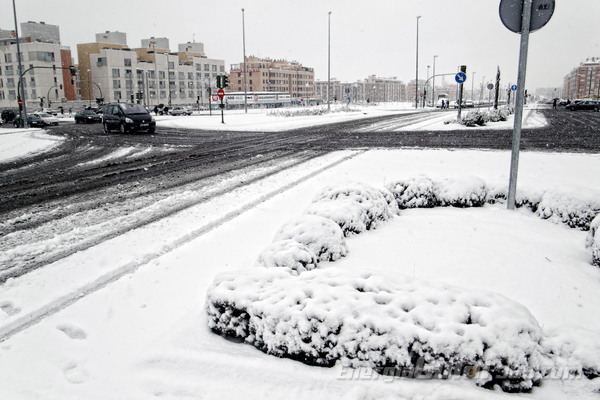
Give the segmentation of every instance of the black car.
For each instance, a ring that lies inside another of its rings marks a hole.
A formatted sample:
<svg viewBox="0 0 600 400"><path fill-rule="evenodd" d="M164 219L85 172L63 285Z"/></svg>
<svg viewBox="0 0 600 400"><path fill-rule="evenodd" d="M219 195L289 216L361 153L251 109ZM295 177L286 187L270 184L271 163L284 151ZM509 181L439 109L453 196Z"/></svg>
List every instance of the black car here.
<svg viewBox="0 0 600 400"><path fill-rule="evenodd" d="M131 131L146 130L150 133L154 133L156 125L154 119L142 105L130 103L119 103L115 104L109 104L104 107L103 122L104 131L108 133L114 130L124 133Z"/></svg>
<svg viewBox="0 0 600 400"><path fill-rule="evenodd" d="M600 103L595 101L589 100L586 100L582 101L567 105L565 109L573 111L580 110L589 110L597 112L600 110Z"/></svg>
<svg viewBox="0 0 600 400"><path fill-rule="evenodd" d="M76 113L74 118L76 124L83 123L89 123L102 122L102 117L92 110L83 110Z"/></svg>
<svg viewBox="0 0 600 400"><path fill-rule="evenodd" d="M4 109L1 114L1 118L4 123L9 122L13 120L17 114L18 113L14 110L10 109Z"/></svg>
<svg viewBox="0 0 600 400"><path fill-rule="evenodd" d="M28 114L27 117L27 125L30 127L38 127L42 128L48 125L49 125L45 120L34 114ZM13 126L16 127L20 127L21 123L21 118L18 114L13 120Z"/></svg>

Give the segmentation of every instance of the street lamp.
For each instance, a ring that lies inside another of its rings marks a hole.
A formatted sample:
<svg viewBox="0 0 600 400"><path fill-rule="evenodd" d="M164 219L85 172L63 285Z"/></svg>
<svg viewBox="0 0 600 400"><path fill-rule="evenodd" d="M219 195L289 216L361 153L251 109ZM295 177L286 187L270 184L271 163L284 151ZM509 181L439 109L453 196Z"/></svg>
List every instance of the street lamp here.
<svg viewBox="0 0 600 400"><path fill-rule="evenodd" d="M435 95L435 62L438 55L434 55L433 58L433 77L432 82L432 103L434 108L436 107L436 103L434 93Z"/></svg>
<svg viewBox="0 0 600 400"><path fill-rule="evenodd" d="M426 98L426 94L428 86L427 85L424 89L423 104L423 109L425 106L425 104L427 100ZM427 69L427 83L429 80L429 71L430 67L428 64Z"/></svg>
<svg viewBox="0 0 600 400"><path fill-rule="evenodd" d="M159 93L159 83L158 79L159 79L157 70L156 53L156 42L153 36L150 43L154 44L153 45L154 62L155 76L155 93L157 101L157 107L158 105L160 100Z"/></svg>
<svg viewBox="0 0 600 400"><path fill-rule="evenodd" d="M244 12L244 8L241 8L242 12L243 32L243 57L244 79L244 94L245 92L244 101L244 105L245 113L247 113L247 96L246 65L245 43L245 25Z"/></svg>
<svg viewBox="0 0 600 400"><path fill-rule="evenodd" d="M20 48L18 30L17 16L16 11L15 0L13 0L13 7L15 27L15 34L17 50L17 58L18 62L19 74L20 92L17 93L19 100L23 99L22 102L22 109L23 113L22 118L20 118L21 127L27 127L27 117L25 95L25 86L23 82L23 78L22 71L23 71L22 64Z"/></svg>
<svg viewBox="0 0 600 400"><path fill-rule="evenodd" d="M92 89L91 71L91 68L87 70L88 74L88 84L89 90L88 89L89 105L90 109L91 107Z"/></svg>
<svg viewBox="0 0 600 400"><path fill-rule="evenodd" d="M484 89L484 84L485 76L483 76L482 79L481 89L480 96L480 102L482 101L482 97Z"/></svg>
<svg viewBox="0 0 600 400"><path fill-rule="evenodd" d="M331 91L330 70L330 18L331 12L332 11L328 12L328 88L327 95L328 113L330 110L330 95Z"/></svg>
<svg viewBox="0 0 600 400"><path fill-rule="evenodd" d="M415 90L415 107L417 110L418 106L418 42L419 24L419 20L422 16L417 16L417 25L416 46L416 69Z"/></svg>
<svg viewBox="0 0 600 400"><path fill-rule="evenodd" d="M474 85L474 76L476 72L472 72L472 83L471 100L473 101Z"/></svg>

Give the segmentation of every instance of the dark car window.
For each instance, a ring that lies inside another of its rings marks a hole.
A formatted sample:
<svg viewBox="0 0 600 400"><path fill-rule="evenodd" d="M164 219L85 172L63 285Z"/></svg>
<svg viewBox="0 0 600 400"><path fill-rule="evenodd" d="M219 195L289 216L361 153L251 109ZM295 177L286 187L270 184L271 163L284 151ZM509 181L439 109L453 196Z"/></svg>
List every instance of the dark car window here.
<svg viewBox="0 0 600 400"><path fill-rule="evenodd" d="M123 103L120 106L124 113L127 114L146 114L148 113L146 109L141 105L137 104Z"/></svg>

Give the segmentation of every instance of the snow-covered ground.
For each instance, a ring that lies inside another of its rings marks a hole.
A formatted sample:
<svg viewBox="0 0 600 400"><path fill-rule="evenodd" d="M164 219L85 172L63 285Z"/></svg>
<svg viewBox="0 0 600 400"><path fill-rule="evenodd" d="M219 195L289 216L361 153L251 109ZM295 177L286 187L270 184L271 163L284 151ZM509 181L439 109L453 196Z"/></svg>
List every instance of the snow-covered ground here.
<svg viewBox="0 0 600 400"><path fill-rule="evenodd" d="M352 399L516 399L598 399L600 380L547 378L529 394L510 394L478 388L469 379L415 380L377 376L368 370L350 370L340 364L332 368L313 367L288 359L272 357L252 347L211 333L205 309L207 291L220 272L251 271L257 259L285 223L302 214L325 186L351 180L381 187L391 182L420 175L450 179L473 175L495 187L508 183L510 153L501 151L404 150L343 151L325 156L244 187L207 204L199 204L163 220L129 232L0 286L0 333L12 335L0 343L0 390L3 398L14 399L200 398L303 399L347 398ZM334 262L321 262L319 268L354 271L452 285L461 289L495 292L526 307L548 336L565 324L574 326L570 348L584 347L589 358L600 360L597 338L600 333L600 268L591 265L591 250L586 247L586 232L543 219L524 207L510 212L500 203L477 208L407 209L371 230L346 238L348 255ZM600 190L600 155L521 153L518 187L532 194L568 185L573 195L589 190ZM276 123L252 126L252 121L268 117L239 115L249 129L280 129ZM41 150L23 141L12 153L22 155ZM166 117L164 121L193 121L195 117ZM295 116L280 123L294 127Z"/></svg>

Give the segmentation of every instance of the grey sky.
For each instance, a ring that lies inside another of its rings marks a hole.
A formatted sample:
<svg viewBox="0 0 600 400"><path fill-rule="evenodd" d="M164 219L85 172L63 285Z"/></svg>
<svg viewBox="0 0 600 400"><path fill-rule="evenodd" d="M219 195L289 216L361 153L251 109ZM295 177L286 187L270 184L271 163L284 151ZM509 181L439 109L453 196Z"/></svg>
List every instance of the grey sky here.
<svg viewBox="0 0 600 400"><path fill-rule="evenodd" d="M344 81L354 81L372 74L380 76L395 76L406 82L415 78L416 16L421 15L419 26L419 78L427 77L427 65L433 66L433 56L437 54L436 73L453 73L461 63L468 66L466 88L470 87L474 72L475 86L481 84L482 78L491 79L500 65L503 83L516 82L519 45L519 36L503 27L498 14L500 0L303 0L237 0L217 1L195 0L112 0L75 2L62 0L16 0L19 22L40 21L60 26L62 44L71 47L75 55L77 43L93 42L96 34L108 30L126 32L129 47L139 47L141 38L169 37L171 50L176 51L179 43L195 40L204 43L207 56L225 60L226 65L242 62L242 18L241 7L245 8L246 36L246 54L279 59L295 60L315 69L316 79L327 80L327 13L331 10L331 76ZM600 11L600 0L556 0L556 11L547 26L530 36L527 82L528 89L562 86L562 79L569 71L587 57L600 57L600 25L597 21ZM12 2L5 1L0 16L0 29L14 29Z"/></svg>

